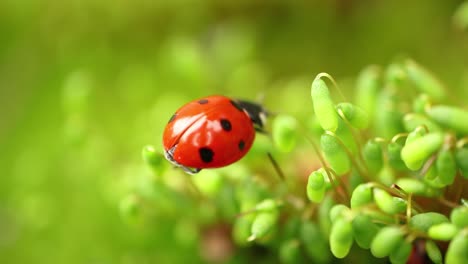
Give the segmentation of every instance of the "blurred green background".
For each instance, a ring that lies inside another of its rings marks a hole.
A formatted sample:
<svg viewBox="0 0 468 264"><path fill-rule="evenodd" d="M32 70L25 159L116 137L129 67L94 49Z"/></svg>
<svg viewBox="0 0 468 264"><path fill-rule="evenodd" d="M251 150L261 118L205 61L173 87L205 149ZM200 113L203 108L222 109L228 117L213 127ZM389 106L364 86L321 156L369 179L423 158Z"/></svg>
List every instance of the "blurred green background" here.
<svg viewBox="0 0 468 264"><path fill-rule="evenodd" d="M128 225L119 214L119 202L140 175L149 173L140 156L143 145L153 144L160 150L162 130L168 119L179 106L192 99L215 93L254 100L263 95L268 108L301 116L310 114L309 99L309 85L318 72L326 71L338 79L351 98L353 78L367 64L386 64L399 55L410 56L434 72L460 98L466 98L468 83L468 41L466 33L453 27L452 17L460 1L399 1L346 0L324 1L205 1L181 0L170 1L128 0L2 0L0 7L0 263L147 263L202 262L206 260L189 232L178 232L171 217L159 217L144 225Z"/></svg>

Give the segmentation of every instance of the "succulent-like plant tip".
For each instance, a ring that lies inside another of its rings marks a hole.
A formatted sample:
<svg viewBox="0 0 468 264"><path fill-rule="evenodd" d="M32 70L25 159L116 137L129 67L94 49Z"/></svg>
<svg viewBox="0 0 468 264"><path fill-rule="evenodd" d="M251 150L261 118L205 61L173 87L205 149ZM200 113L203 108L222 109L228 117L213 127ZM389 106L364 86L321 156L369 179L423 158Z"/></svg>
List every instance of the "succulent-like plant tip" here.
<svg viewBox="0 0 468 264"><path fill-rule="evenodd" d="M251 157L247 155L242 167L242 177L233 177L231 167L218 170L206 170L190 178L191 185L203 199L195 202L200 207L210 205L200 221L233 220L231 231L234 243L239 247L249 247L254 243L275 250L278 259L285 263L295 263L307 259L322 263L330 263L333 256L341 259L357 253L352 250L354 242L368 254L378 258L388 257L391 263L407 263L417 240L433 263L440 263L444 258L449 263L465 263L467 238L468 214L463 187L468 176L468 131L465 127L466 110L448 104L443 84L428 70L412 60L393 61L382 77L381 67L371 66L362 71L357 83L358 92L355 104L346 100L336 103L329 90L328 80L338 89L330 74L321 73L313 80L311 88L312 105L314 112L312 118L318 122L318 129L302 125L303 119L284 113L275 115L271 127L271 137L257 143ZM159 171L163 182L172 179L162 169L162 156L151 145L143 148L143 159L147 165ZM249 159L265 161L266 152L280 175L289 175L280 182L262 169L250 166ZM141 209L130 198L125 207L128 215ZM438 245L439 240L449 243L448 251ZM275 161L270 154L275 153Z"/></svg>

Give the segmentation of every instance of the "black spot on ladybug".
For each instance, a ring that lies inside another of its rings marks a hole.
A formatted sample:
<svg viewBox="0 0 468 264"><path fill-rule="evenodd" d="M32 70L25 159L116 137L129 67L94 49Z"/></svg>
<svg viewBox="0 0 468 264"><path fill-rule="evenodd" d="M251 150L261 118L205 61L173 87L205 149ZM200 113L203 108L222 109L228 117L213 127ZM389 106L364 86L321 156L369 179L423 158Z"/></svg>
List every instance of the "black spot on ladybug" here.
<svg viewBox="0 0 468 264"><path fill-rule="evenodd" d="M223 130L228 132L232 130L231 122L229 120L225 119L220 119L221 127L222 125Z"/></svg>
<svg viewBox="0 0 468 264"><path fill-rule="evenodd" d="M177 114L175 114L169 119L168 123L171 123L177 116Z"/></svg>
<svg viewBox="0 0 468 264"><path fill-rule="evenodd" d="M202 99L197 102L200 104L207 104L209 101L206 99Z"/></svg>
<svg viewBox="0 0 468 264"><path fill-rule="evenodd" d="M244 110L238 103L232 100L230 100L230 103L236 108L240 111L243 112Z"/></svg>
<svg viewBox="0 0 468 264"><path fill-rule="evenodd" d="M208 163L212 161L213 159L214 153L212 149L205 147L203 147L199 149L199 153L200 157L203 162Z"/></svg>
<svg viewBox="0 0 468 264"><path fill-rule="evenodd" d="M240 140L238 144L238 147L241 152L243 150L245 146L245 142L242 140Z"/></svg>

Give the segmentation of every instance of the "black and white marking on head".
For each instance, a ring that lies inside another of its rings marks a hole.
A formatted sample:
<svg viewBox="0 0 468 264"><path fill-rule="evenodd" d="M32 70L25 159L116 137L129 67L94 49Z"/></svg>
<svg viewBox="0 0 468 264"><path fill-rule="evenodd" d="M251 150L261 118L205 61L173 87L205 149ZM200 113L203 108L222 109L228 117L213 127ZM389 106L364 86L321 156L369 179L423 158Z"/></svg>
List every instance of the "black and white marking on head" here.
<svg viewBox="0 0 468 264"><path fill-rule="evenodd" d="M241 109L243 109L248 115L258 131L262 131L268 115L268 111L261 106L260 104L254 103L248 101L238 100L237 103Z"/></svg>
<svg viewBox="0 0 468 264"><path fill-rule="evenodd" d="M207 104L209 101L206 99L202 99L197 102L200 104Z"/></svg>
<svg viewBox="0 0 468 264"><path fill-rule="evenodd" d="M168 123L170 123L177 117L177 113L176 113L173 115L172 116L169 120Z"/></svg>
<svg viewBox="0 0 468 264"><path fill-rule="evenodd" d="M210 163L213 159L214 154L213 150L207 147L203 147L199 149L199 155L202 161L206 163Z"/></svg>
<svg viewBox="0 0 468 264"><path fill-rule="evenodd" d="M228 132L232 130L232 126L230 121L227 119L220 119L220 123L222 127L222 129L227 132Z"/></svg>
<svg viewBox="0 0 468 264"><path fill-rule="evenodd" d="M230 100L230 103L237 109L242 112L245 110L239 105L239 103L233 100Z"/></svg>
<svg viewBox="0 0 468 264"><path fill-rule="evenodd" d="M238 144L238 147L240 151L244 151L243 150L245 146L245 142L242 140L240 140Z"/></svg>

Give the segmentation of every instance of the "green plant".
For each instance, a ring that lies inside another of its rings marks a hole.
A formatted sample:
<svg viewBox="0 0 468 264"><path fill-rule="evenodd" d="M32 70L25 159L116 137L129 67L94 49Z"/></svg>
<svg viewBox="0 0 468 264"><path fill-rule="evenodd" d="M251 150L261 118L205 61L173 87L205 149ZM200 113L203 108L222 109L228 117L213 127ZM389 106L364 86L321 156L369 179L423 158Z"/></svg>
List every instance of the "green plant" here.
<svg viewBox="0 0 468 264"><path fill-rule="evenodd" d="M371 254L378 258L389 256L392 263L406 263L411 251L411 246L421 240L425 241L425 253L435 263L442 263L442 249L448 242L448 249L445 257L447 263L463 263L468 261L468 255L460 253L460 246L466 242L466 224L455 226L453 220L448 219L449 212L455 215L468 210L465 200L467 177L460 158L456 159L457 153L466 152L468 110L452 105L444 85L427 70L412 60L406 59L390 64L385 71L373 66L364 69L358 78L356 101L374 119L367 120L364 110L352 111L349 102L336 104L336 112L322 110L325 104L331 110L331 99L314 96L319 86L312 84L312 97L316 115L324 115L330 120L335 120L337 115L352 133L353 138L343 137L334 131L338 129L317 116L323 132L321 139L321 152L316 153L327 163L322 164L334 186L336 201L345 206L350 205L338 220L332 220L332 228L329 233L331 252L336 258L344 258L349 252L353 237L361 248L370 249ZM357 174L362 183L353 188L352 177ZM321 94L329 94L324 82L320 81ZM340 191L352 189L352 196L339 195ZM351 147L349 141L357 143L357 150ZM309 176L309 182L317 177L314 173ZM315 197L310 201L315 202L321 201ZM367 122L372 126L366 130ZM341 107L346 104L348 109Z"/></svg>
<svg viewBox="0 0 468 264"><path fill-rule="evenodd" d="M163 188L176 184L180 192L170 192L188 203L177 203L172 213L195 218L197 225L204 226L225 220L232 228L234 242L240 247L250 248L253 243L279 253L278 257L285 263L311 259L319 263L330 263L332 256L343 259L354 252L350 251L354 242L377 258L389 257L391 263L405 263L416 244L424 241L425 255L437 264L446 258L446 263L466 263L468 258L462 249L468 242L468 208L465 200L468 175L466 166L468 134L466 123L468 111L454 105L443 84L428 71L412 60L404 59L393 63L384 70L375 65L365 68L357 78L355 104L344 101L336 104L324 78L331 80L335 91L339 91L332 77L324 73L318 75L312 83L311 92L316 122L312 129L302 125L302 121L285 114L276 116L272 126L272 137L275 147L271 148L271 141L258 139L247 159L265 159L264 153L268 151L279 157L281 165L298 148L314 150L316 155L307 159L319 161L320 167L311 171L306 182L297 177L298 172L286 165L285 181L281 181L272 171L255 173L256 169L237 164L221 169L208 171L192 178L167 168L167 163L161 163L162 156L149 146L144 149L143 156L154 172L153 184ZM140 211L135 209L135 193L130 198L123 200L124 213L133 216ZM209 205L209 212L200 212L201 208ZM161 201L154 201L154 208L162 206ZM313 250L315 242L322 251Z"/></svg>

